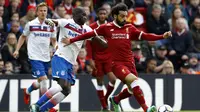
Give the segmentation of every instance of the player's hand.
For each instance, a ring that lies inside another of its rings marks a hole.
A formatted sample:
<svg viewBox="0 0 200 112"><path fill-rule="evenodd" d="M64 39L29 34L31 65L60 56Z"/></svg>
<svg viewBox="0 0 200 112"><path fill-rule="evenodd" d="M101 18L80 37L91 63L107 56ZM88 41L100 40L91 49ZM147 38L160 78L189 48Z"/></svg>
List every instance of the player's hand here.
<svg viewBox="0 0 200 112"><path fill-rule="evenodd" d="M66 38L68 37L64 38L60 41L64 44L64 47L71 44L70 42L70 38Z"/></svg>
<svg viewBox="0 0 200 112"><path fill-rule="evenodd" d="M46 19L45 22L46 24L52 27L56 26L55 25L54 22L50 19Z"/></svg>
<svg viewBox="0 0 200 112"><path fill-rule="evenodd" d="M102 48L107 48L108 47L108 43L107 42L103 36L95 36L93 39L93 40L98 42L100 46L104 47Z"/></svg>
<svg viewBox="0 0 200 112"><path fill-rule="evenodd" d="M172 37L172 35L171 31L167 31L169 32L165 32L163 35L163 38L167 38Z"/></svg>
<svg viewBox="0 0 200 112"><path fill-rule="evenodd" d="M19 51L16 50L13 54L13 56L16 60L17 59L19 55Z"/></svg>

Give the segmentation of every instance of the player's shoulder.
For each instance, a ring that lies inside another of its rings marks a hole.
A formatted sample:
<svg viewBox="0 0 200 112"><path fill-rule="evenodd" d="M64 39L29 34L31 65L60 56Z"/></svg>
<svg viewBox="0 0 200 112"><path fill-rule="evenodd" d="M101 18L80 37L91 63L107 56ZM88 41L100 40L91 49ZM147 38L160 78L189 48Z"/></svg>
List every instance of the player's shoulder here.
<svg viewBox="0 0 200 112"><path fill-rule="evenodd" d="M83 28L87 30L85 31L92 31L92 29L89 25L85 24L84 23Z"/></svg>
<svg viewBox="0 0 200 112"><path fill-rule="evenodd" d="M90 27L97 26L97 22L94 22L89 25Z"/></svg>
<svg viewBox="0 0 200 112"><path fill-rule="evenodd" d="M133 27L135 26L129 23L128 23L124 26L127 27Z"/></svg>
<svg viewBox="0 0 200 112"><path fill-rule="evenodd" d="M62 19L55 19L61 23L70 23L71 22L72 24L72 19L66 19L60 18Z"/></svg>
<svg viewBox="0 0 200 112"><path fill-rule="evenodd" d="M37 23L37 20L39 19L36 18L28 22L26 23L28 24L33 24Z"/></svg>
<svg viewBox="0 0 200 112"><path fill-rule="evenodd" d="M107 27L112 26L113 26L113 22L108 22L110 23L102 24Z"/></svg>

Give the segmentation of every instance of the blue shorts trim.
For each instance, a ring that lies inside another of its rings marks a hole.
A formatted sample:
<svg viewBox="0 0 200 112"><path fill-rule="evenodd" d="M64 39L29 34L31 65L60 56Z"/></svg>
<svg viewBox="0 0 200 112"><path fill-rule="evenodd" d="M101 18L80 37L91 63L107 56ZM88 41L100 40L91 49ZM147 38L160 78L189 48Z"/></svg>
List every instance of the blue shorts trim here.
<svg viewBox="0 0 200 112"><path fill-rule="evenodd" d="M50 63L49 62L45 62L37 60L30 60L30 62L32 69L32 76L36 78L38 78L42 76L44 76L48 74L48 70L50 67Z"/></svg>
<svg viewBox="0 0 200 112"><path fill-rule="evenodd" d="M52 77L55 78L61 78L71 83L72 85L75 84L75 76L73 72L73 65L67 61L63 58L56 55L54 55L51 62L52 70Z"/></svg>

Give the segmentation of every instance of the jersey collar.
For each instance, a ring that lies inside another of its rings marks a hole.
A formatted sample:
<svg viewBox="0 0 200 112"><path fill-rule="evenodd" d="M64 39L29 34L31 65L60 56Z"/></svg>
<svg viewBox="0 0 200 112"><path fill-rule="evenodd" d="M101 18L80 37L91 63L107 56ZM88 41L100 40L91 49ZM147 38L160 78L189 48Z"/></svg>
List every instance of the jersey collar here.
<svg viewBox="0 0 200 112"><path fill-rule="evenodd" d="M122 28L122 27L118 25L114 20L113 23L116 27L121 28Z"/></svg>
<svg viewBox="0 0 200 112"><path fill-rule="evenodd" d="M97 20L97 25L100 26L101 24L100 25L99 20ZM107 22L107 20L104 20L106 21L102 24L106 24Z"/></svg>

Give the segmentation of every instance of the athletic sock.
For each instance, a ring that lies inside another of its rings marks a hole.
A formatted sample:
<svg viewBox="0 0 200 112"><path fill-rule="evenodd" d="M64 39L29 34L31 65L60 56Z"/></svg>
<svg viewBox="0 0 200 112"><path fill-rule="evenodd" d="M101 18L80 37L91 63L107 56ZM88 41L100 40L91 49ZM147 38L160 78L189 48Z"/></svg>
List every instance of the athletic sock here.
<svg viewBox="0 0 200 112"><path fill-rule="evenodd" d="M106 103L107 101L107 100L110 95L114 89L114 86L110 81L107 86L107 91L105 97Z"/></svg>
<svg viewBox="0 0 200 112"><path fill-rule="evenodd" d="M102 86L97 86L97 94L100 101L101 105L104 109L107 108L106 100L105 100L103 88Z"/></svg>
<svg viewBox="0 0 200 112"><path fill-rule="evenodd" d="M116 96L114 98L115 103L117 103L118 104L121 100L132 96L132 94L127 88L125 89Z"/></svg>
<svg viewBox="0 0 200 112"><path fill-rule="evenodd" d="M55 106L59 103L66 97L62 92L59 92L56 94L49 100L38 109L43 112L46 111L47 111Z"/></svg>
<svg viewBox="0 0 200 112"><path fill-rule="evenodd" d="M35 83L34 81L28 89L26 89L26 93L29 94L34 90L37 90L40 86L40 85L36 80Z"/></svg>
<svg viewBox="0 0 200 112"><path fill-rule="evenodd" d="M45 94L43 94L37 102L36 104L39 106L41 106L47 101L52 98L55 94L63 90L62 89L60 86L60 85L55 86L57 87L53 87L48 90Z"/></svg>
<svg viewBox="0 0 200 112"><path fill-rule="evenodd" d="M137 80L136 80L132 82L131 85L132 90L135 97L138 102L141 106L145 112L146 112L146 111L148 107L145 102L144 95L141 89L140 90L140 86L137 84Z"/></svg>

